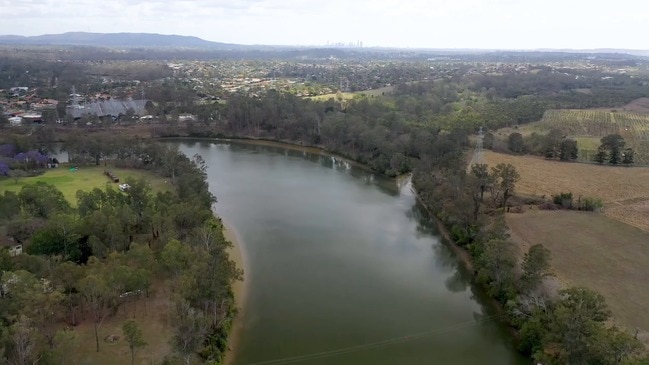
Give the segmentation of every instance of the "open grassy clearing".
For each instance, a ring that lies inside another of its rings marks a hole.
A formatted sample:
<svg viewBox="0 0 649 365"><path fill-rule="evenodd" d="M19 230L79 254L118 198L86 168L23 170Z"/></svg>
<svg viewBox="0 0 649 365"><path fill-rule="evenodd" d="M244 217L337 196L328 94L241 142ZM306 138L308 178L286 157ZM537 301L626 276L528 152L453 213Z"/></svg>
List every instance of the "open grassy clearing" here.
<svg viewBox="0 0 649 365"><path fill-rule="evenodd" d="M99 330L100 344L100 352L96 352L93 324L90 315L73 329L77 338L74 351L70 355L67 364L88 365L130 364L130 351L128 345L125 341L122 332L122 326L125 321L133 319L137 322L143 333L144 340L149 344L136 352L136 364L159 364L171 352L169 341L172 335L169 316L170 311L169 304L170 293L166 282L154 282L150 295L146 302L146 315L144 311L145 300L141 298L136 302L134 318L134 302L123 303L118 312L113 316L105 319ZM114 335L120 337L117 341L110 344L103 339L110 335Z"/></svg>
<svg viewBox="0 0 649 365"><path fill-rule="evenodd" d="M336 100L339 94L337 93L332 93L330 94L326 94L314 96L306 97L306 98L318 101L326 101L332 98ZM343 100L349 100L353 99L356 95L354 93L348 92L339 93Z"/></svg>
<svg viewBox="0 0 649 365"><path fill-rule="evenodd" d="M499 163L509 163L515 166L521 175L521 179L516 186L516 192L529 195L549 197L562 192L572 192L574 197L598 197L604 202L603 214L607 216L645 230L649 232L649 167L620 167L552 161L540 157L530 156L516 156L485 151L485 160L491 167Z"/></svg>
<svg viewBox="0 0 649 365"><path fill-rule="evenodd" d="M112 185L114 189L118 189L118 184L112 183L104 173L105 169L109 170L119 177L121 183L125 182L129 178L133 178L138 179L142 178L148 181L154 191L165 191L170 189L170 185L163 179L150 172L143 170L98 166L78 166L77 171L70 171L69 166L62 165L58 168L46 170L44 174L33 177L20 178L17 183L11 178L4 178L0 179L0 193L7 191L12 191L19 192L24 185L35 183L39 181L45 182L54 185L62 192L65 197L72 205L76 205L76 191L81 190L87 191L97 188L103 189L108 185Z"/></svg>
<svg viewBox="0 0 649 365"><path fill-rule="evenodd" d="M358 94L363 95L370 97L379 96L383 96L389 94L393 92L394 88L393 86L386 86L386 87L355 92L354 94Z"/></svg>
<svg viewBox="0 0 649 365"><path fill-rule="evenodd" d="M373 97L377 96L381 96L389 94L393 91L394 87L392 86L387 86L382 88L366 90L354 92L344 92L340 93L344 101L345 100L350 100L356 97L361 96ZM313 100L325 101L331 98L336 99L338 95L336 92L331 94L327 94L309 97L307 97Z"/></svg>
<svg viewBox="0 0 649 365"><path fill-rule="evenodd" d="M649 300L649 291L643 290L649 280L649 233L640 230L597 213L569 211L530 211L523 214L507 214L507 222L511 230L512 238L523 250L534 244L541 243L552 252L552 265L560 280L566 284L588 287L604 295L613 313L614 320L631 330L638 328L644 333L649 332L649 314L645 309Z"/></svg>

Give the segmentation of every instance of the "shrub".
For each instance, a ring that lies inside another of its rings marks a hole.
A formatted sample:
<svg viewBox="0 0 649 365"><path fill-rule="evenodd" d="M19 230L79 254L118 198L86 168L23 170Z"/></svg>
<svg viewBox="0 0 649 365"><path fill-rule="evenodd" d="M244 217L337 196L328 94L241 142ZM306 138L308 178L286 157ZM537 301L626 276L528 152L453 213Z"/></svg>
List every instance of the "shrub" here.
<svg viewBox="0 0 649 365"><path fill-rule="evenodd" d="M597 198L590 197L586 197L582 199L580 197L580 203L579 210L588 211L600 211L603 207L603 203L601 199Z"/></svg>
<svg viewBox="0 0 649 365"><path fill-rule="evenodd" d="M557 195L553 196L553 203L562 207L565 209L572 209L573 207L573 197L572 193L568 192L569 193L561 193Z"/></svg>

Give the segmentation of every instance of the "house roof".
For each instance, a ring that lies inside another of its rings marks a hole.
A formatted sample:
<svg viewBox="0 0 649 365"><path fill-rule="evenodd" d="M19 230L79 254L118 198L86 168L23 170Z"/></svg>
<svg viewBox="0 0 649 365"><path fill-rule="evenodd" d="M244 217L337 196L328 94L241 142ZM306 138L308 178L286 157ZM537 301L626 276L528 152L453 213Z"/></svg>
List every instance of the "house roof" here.
<svg viewBox="0 0 649 365"><path fill-rule="evenodd" d="M122 114L126 114L127 110L132 108L137 116L146 114L146 109L145 107L148 100L118 100L112 99L110 100L103 100L85 104L78 108L73 106L67 108L67 113L72 115L75 118L79 118L84 115L111 116L116 117Z"/></svg>

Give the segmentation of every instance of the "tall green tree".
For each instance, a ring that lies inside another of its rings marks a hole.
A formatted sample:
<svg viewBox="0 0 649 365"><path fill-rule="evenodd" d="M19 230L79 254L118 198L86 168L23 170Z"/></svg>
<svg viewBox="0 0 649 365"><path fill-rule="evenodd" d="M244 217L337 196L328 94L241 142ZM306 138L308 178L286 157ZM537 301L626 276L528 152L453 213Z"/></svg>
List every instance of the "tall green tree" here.
<svg viewBox="0 0 649 365"><path fill-rule="evenodd" d="M16 216L20 213L20 201L18 195L14 192L9 191L5 191L4 195L0 196L0 221L4 220L8 220Z"/></svg>
<svg viewBox="0 0 649 365"><path fill-rule="evenodd" d="M542 143L543 153L546 158L551 159L555 158L560 157L561 150L561 146L564 139L564 133L560 130L556 129L552 129L548 134L542 137Z"/></svg>
<svg viewBox="0 0 649 365"><path fill-rule="evenodd" d="M77 325L77 315L82 299L82 295L80 292L80 286L81 280L86 276L86 266L78 265L68 261L67 261L55 266L53 274L53 280L56 285L62 288L64 295L64 304L68 318L68 323L72 325Z"/></svg>
<svg viewBox="0 0 649 365"><path fill-rule="evenodd" d="M471 166L471 174L477 178L478 185L480 198L481 203L484 199L484 194L490 187L494 182L494 176L489 173L488 164L475 164Z"/></svg>
<svg viewBox="0 0 649 365"><path fill-rule="evenodd" d="M625 361L631 359L640 354L645 350L643 343L633 336L618 327L613 326L609 328L601 328L599 337L593 345L593 350L601 363L612 364L621 364Z"/></svg>
<svg viewBox="0 0 649 365"><path fill-rule="evenodd" d="M563 139L559 146L559 159L562 161L575 161L578 157L578 148L577 141L573 139Z"/></svg>
<svg viewBox="0 0 649 365"><path fill-rule="evenodd" d="M183 299L175 303L173 314L173 322L174 332L171 343L174 351L181 355L186 365L190 365L193 357L195 356L202 345L206 335L209 333L210 323L208 319L199 311L194 308Z"/></svg>
<svg viewBox="0 0 649 365"><path fill-rule="evenodd" d="M30 319L23 315L20 315L18 319L10 328L10 336L12 348L12 363L16 365L29 365L37 363L42 350L39 341L39 333L30 323Z"/></svg>
<svg viewBox="0 0 649 365"><path fill-rule="evenodd" d="M610 318L610 312L602 295L583 287L575 287L560 291L560 297L552 314L548 330L543 340L545 349L555 349L549 354L552 363L571 364L588 364L597 363L596 352L592 350L594 344L601 343L599 337L603 328L603 323Z"/></svg>
<svg viewBox="0 0 649 365"><path fill-rule="evenodd" d="M525 144L523 136L519 132L514 132L509 135L508 140L508 147L511 152L516 153L523 153L525 149Z"/></svg>
<svg viewBox="0 0 649 365"><path fill-rule="evenodd" d="M191 249L191 247L182 243L177 240L172 240L167 243L160 254L159 260L162 266L170 273L172 277L177 277L182 274L183 271L190 267L197 257Z"/></svg>
<svg viewBox="0 0 649 365"><path fill-rule="evenodd" d="M48 351L43 359L45 364L60 365L65 365L70 363L71 355L75 353L78 339L77 334L74 330L66 329L62 329L57 331L54 337L54 347Z"/></svg>
<svg viewBox="0 0 649 365"><path fill-rule="evenodd" d="M53 185L40 181L34 184L30 184L23 186L19 194L19 197L21 204L25 210L35 217L48 218L56 212L66 212L70 210L70 206L62 193Z"/></svg>
<svg viewBox="0 0 649 365"><path fill-rule="evenodd" d="M528 293L535 290L541 283L544 278L550 275L550 260L551 256L549 251L542 244L537 244L530 247L528 251L524 256L521 268L523 272L519 283L522 293Z"/></svg>
<svg viewBox="0 0 649 365"><path fill-rule="evenodd" d="M115 299L113 290L109 287L104 270L103 264L94 258L90 258L89 265L88 275L79 282L79 289L92 316L94 332L96 343L96 351L99 352L99 330L105 318L109 315L110 311L115 305Z"/></svg>
<svg viewBox="0 0 649 365"><path fill-rule="evenodd" d="M603 146L599 146L597 152L594 157L593 160L598 163L601 164L603 164L608 158L608 154L606 150Z"/></svg>
<svg viewBox="0 0 649 365"><path fill-rule="evenodd" d="M634 162L634 150L631 148L626 148L623 153L622 158L622 164L627 165L627 166L633 164Z"/></svg>
<svg viewBox="0 0 649 365"><path fill-rule="evenodd" d="M626 143L623 137L618 134L611 134L602 138L600 147L608 151L608 162L611 164L616 165L622 162L622 157L623 149Z"/></svg>
<svg viewBox="0 0 649 365"><path fill-rule="evenodd" d="M485 243L482 252L478 260L478 280L487 285L492 296L504 302L510 298L514 294L516 258L512 243L505 240L492 240Z"/></svg>
<svg viewBox="0 0 649 365"><path fill-rule="evenodd" d="M501 163L492 168L492 175L495 180L494 186L496 187L498 194L495 195L502 197L502 203L503 211L505 211L507 206L507 202L514 192L515 185L520 179L520 175L514 166L510 164Z"/></svg>
<svg viewBox="0 0 649 365"><path fill-rule="evenodd" d="M138 349L145 347L147 343L144 339L142 332L136 321L130 320L124 323L122 327L122 331L125 339L129 346L129 349L131 353L131 364L134 365L135 361L135 354Z"/></svg>

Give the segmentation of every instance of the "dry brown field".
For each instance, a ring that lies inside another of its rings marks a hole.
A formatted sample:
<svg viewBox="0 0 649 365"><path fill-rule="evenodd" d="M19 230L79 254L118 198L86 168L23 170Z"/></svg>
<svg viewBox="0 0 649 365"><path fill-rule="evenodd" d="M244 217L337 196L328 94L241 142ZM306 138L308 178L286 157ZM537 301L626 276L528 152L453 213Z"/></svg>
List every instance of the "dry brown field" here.
<svg viewBox="0 0 649 365"><path fill-rule="evenodd" d="M649 167L623 167L552 161L537 156L516 156L485 151L485 162L492 166L501 163L508 163L514 165L521 175L521 179L516 185L516 192L525 195L544 196L549 199L553 195L563 192L572 192L574 197L598 197L604 202L603 214L608 217L631 225L649 232Z"/></svg>
<svg viewBox="0 0 649 365"><path fill-rule="evenodd" d="M640 98L633 101L622 107L616 108L604 108L601 110L613 111L613 110L621 112L633 113L642 114L649 114L649 98Z"/></svg>
<svg viewBox="0 0 649 365"><path fill-rule="evenodd" d="M533 244L541 243L551 251L553 271L564 286L584 286L595 290L604 296L613 313L614 321L632 331L639 327L643 339L649 338L649 314L644 310L649 302L649 291L644 290L649 280L649 196L649 167L620 167L553 161L533 156L516 156L485 151L485 161L491 166L501 163L509 163L515 166L522 177L516 186L516 194L550 197L561 192L572 192L575 197L598 197L605 203L602 213L567 211L541 211L537 209L525 209L523 214L507 213L507 220L512 238L522 254Z"/></svg>
<svg viewBox="0 0 649 365"><path fill-rule="evenodd" d="M522 214L507 213L507 222L510 228L513 241L521 246L521 251L534 244L541 243L552 252L552 267L562 283L571 285L584 286L597 291L605 297L616 322L632 331L638 327L643 334L649 332L649 312L644 310L649 302L649 291L645 290L649 277L649 233L597 213L570 211L545 211L533 210Z"/></svg>

